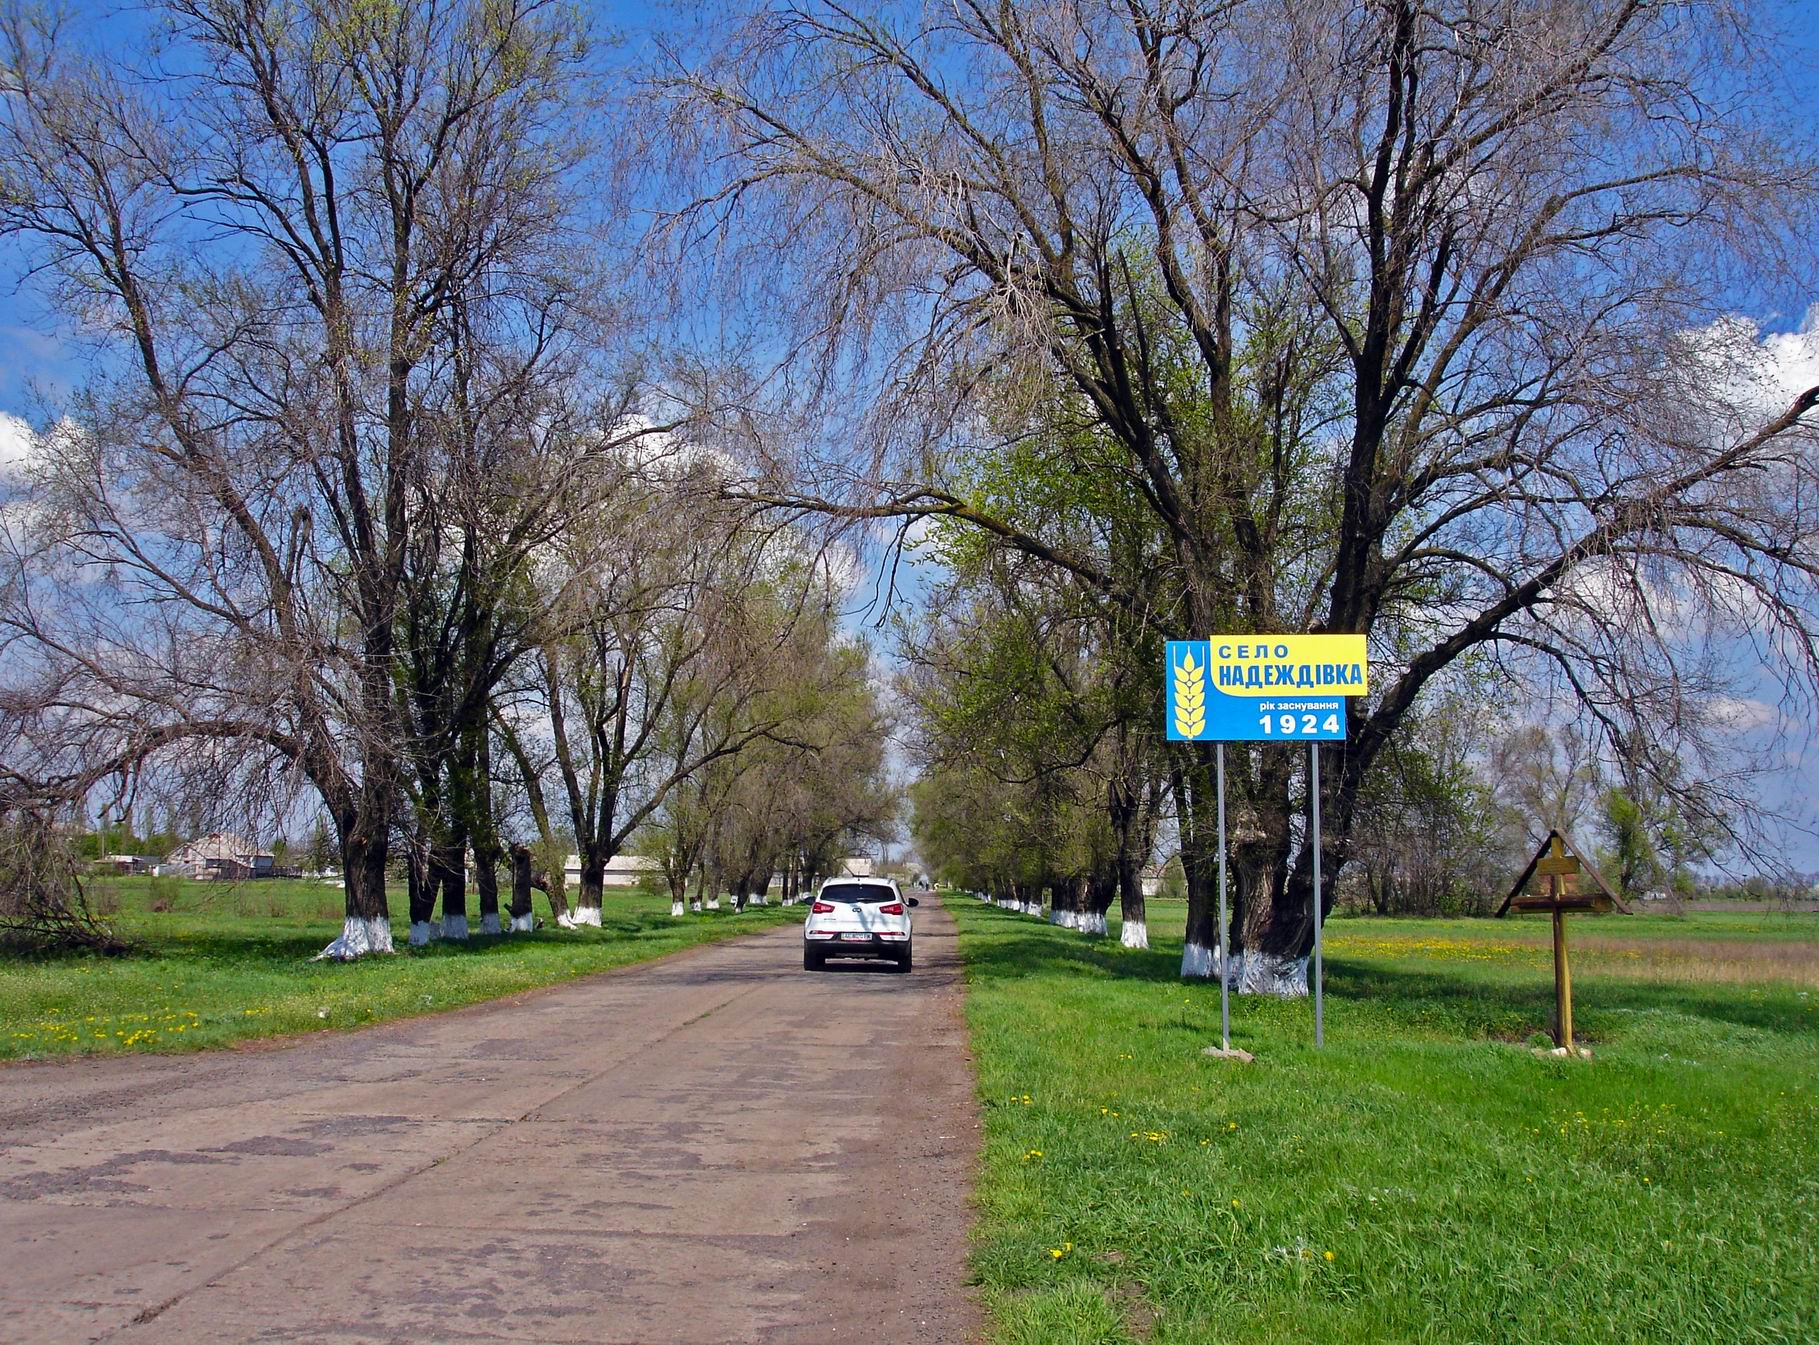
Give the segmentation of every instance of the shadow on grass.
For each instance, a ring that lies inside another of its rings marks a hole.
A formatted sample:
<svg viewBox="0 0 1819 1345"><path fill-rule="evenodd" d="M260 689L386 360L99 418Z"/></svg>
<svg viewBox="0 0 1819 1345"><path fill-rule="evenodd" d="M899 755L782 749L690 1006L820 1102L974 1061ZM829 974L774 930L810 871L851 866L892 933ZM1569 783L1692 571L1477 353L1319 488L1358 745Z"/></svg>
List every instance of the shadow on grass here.
<svg viewBox="0 0 1819 1345"><path fill-rule="evenodd" d="M1327 998L1380 1008L1401 1018L1443 1024L1456 1035L1507 1038L1547 1030L1553 1011L1553 985L1548 972L1533 977L1477 968L1463 972L1425 971L1344 957L1325 958ZM990 928L974 928L965 950L968 975L982 981L1049 975L1200 986L1216 997L1217 981L1181 981L1179 947L1128 951L1109 939L1091 939L994 908L977 913L990 921ZM1580 977L1576 986L1575 1009L1578 1020L1595 1033L1599 1016L1612 1012L1672 1012L1740 1027L1808 1037L1819 1036L1819 1023L1800 1007L1795 992L1782 986L1740 987L1719 994L1704 986L1676 982Z"/></svg>
<svg viewBox="0 0 1819 1345"><path fill-rule="evenodd" d="M1443 1016L1478 1034L1504 1036L1516 1031L1546 1031L1553 1017L1554 993L1550 974L1522 978L1461 975L1361 964L1346 958L1327 960L1329 996L1359 1002L1391 1002L1398 1012ZM1575 977L1574 1008L1576 1021L1595 1031L1600 1018L1611 1013L1673 1013L1744 1028L1808 1037L1819 1036L1819 1024L1799 1008L1794 992L1783 987L1739 987L1724 994L1687 983L1611 978L1595 980Z"/></svg>
<svg viewBox="0 0 1819 1345"><path fill-rule="evenodd" d="M339 932L339 923L320 922L302 926L298 917L283 917L265 923L244 919L225 929L163 928L146 924L127 931L124 952L104 956L92 950L77 949L7 953L4 960L18 964L69 965L101 960L121 962L267 963L289 967L313 960ZM527 949L584 949L607 941L639 943L671 936L679 949L696 941L673 936L690 928L664 913L604 916L599 931L572 932L552 925L514 934L471 934L467 941L436 941L413 949L404 942L402 929L394 925L399 954L413 958L485 959L504 956ZM695 915L692 919L721 924L715 917Z"/></svg>

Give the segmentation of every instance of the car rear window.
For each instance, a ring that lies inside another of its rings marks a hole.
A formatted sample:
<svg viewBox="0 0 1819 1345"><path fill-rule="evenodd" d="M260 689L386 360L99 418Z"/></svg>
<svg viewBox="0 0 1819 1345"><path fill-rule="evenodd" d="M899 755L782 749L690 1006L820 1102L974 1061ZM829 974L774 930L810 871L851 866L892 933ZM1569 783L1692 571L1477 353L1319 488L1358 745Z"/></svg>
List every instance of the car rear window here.
<svg viewBox="0 0 1819 1345"><path fill-rule="evenodd" d="M890 887L881 885L850 883L832 883L823 887L818 895L821 899L856 904L878 904L898 899Z"/></svg>

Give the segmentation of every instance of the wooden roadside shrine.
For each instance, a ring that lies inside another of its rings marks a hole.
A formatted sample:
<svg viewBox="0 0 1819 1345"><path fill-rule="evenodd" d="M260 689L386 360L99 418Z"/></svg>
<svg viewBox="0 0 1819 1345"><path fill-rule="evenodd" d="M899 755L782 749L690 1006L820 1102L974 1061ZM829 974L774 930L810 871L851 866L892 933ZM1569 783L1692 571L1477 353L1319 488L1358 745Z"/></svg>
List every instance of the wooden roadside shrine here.
<svg viewBox="0 0 1819 1345"><path fill-rule="evenodd" d="M1573 1051L1572 1000L1565 917L1568 913L1605 913L1614 909L1628 915L1628 909L1595 870L1579 854L1562 832L1555 828L1550 833L1509 892L1496 914L1499 919L1513 910L1519 913L1551 913L1552 922L1556 1007L1554 1039L1558 1047ZM1527 890L1532 879L1546 878L1546 890L1534 893ZM1589 877L1593 890L1581 891L1580 878Z"/></svg>

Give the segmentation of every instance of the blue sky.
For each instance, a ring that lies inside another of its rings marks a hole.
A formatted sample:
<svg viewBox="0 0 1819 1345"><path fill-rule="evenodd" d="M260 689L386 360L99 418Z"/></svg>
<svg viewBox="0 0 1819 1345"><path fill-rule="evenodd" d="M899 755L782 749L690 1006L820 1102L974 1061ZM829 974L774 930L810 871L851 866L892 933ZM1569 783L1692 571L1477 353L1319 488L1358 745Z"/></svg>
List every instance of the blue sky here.
<svg viewBox="0 0 1819 1345"><path fill-rule="evenodd" d="M20 275L19 252L0 240L0 416L39 420L44 404L54 407L82 382L87 354L73 323L51 306L40 287ZM1788 41L1780 48L1780 76L1796 107L1819 110L1819 0L1798 0L1770 7ZM1808 725L1790 725L1780 768L1766 781L1765 798L1772 806L1812 816L1814 796L1819 796L1819 753L1810 746ZM667 22L672 8L606 0L596 6L608 26L621 30L634 48L653 27ZM1788 856L1799 869L1819 870L1819 840L1791 834L1787 842ZM1790 331L1803 321L1805 304L1794 304L1780 311L1752 313L1770 330ZM144 24L132 6L90 6L85 18L115 23ZM861 585L859 604L862 609L875 595L874 583L884 575L875 559ZM1764 668L1755 695L1772 704L1776 696ZM913 572L898 575L912 597L920 588L923 576ZM877 616L876 608L854 613L855 624L870 624ZM0 457L5 454L7 424L0 420ZM1819 303L1818 294L1806 297L1808 304Z"/></svg>

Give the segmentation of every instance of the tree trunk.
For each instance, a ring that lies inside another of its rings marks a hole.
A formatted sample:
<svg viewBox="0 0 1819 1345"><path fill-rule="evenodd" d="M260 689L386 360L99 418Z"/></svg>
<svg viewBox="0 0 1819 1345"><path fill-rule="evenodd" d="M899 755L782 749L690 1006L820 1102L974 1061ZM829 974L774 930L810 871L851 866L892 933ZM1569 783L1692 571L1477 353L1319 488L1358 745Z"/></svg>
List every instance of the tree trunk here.
<svg viewBox="0 0 1819 1345"><path fill-rule="evenodd" d="M532 888L537 885L533 869L531 855L527 847L515 844L510 849L512 893L509 928L513 932L529 932L534 928Z"/></svg>
<svg viewBox="0 0 1819 1345"><path fill-rule="evenodd" d="M431 851L432 892L439 884L442 900L442 918L441 937L448 940L465 941L468 937L468 928L465 857L466 849L464 830L456 825L435 844Z"/></svg>
<svg viewBox="0 0 1819 1345"><path fill-rule="evenodd" d="M1311 905L1290 879L1290 788L1300 763L1295 753L1273 749L1254 754L1246 750L1227 753L1227 847L1231 928L1227 976L1233 988L1243 993L1298 996L1307 994L1306 961L1311 948ZM1182 975L1213 976L1219 956L1217 922L1218 851L1216 782L1210 747L1195 746L1177 753L1171 765L1181 826L1182 858L1188 881L1188 927Z"/></svg>
<svg viewBox="0 0 1819 1345"><path fill-rule="evenodd" d="M1120 903L1121 919L1121 943L1124 947L1147 949L1148 943L1144 899L1142 895L1137 835L1142 804L1136 794L1121 781L1115 781L1109 792L1108 803L1116 845L1112 881ZM1148 854L1147 838L1142 850Z"/></svg>
<svg viewBox="0 0 1819 1345"><path fill-rule="evenodd" d="M1216 820L1216 779L1210 767L1210 749L1190 744L1171 753L1171 771L1180 825L1181 854L1187 890L1187 920L1180 976L1201 978L1213 976L1220 953L1217 925L1217 882L1218 838Z"/></svg>
<svg viewBox="0 0 1819 1345"><path fill-rule="evenodd" d="M1288 852L1285 815L1279 865L1287 869L1274 904L1269 926L1259 939L1259 948L1273 957L1276 965L1299 967L1300 989L1286 986L1274 992L1281 994L1307 994L1307 963L1312 953L1314 910L1311 827L1296 850L1292 868L1287 868ZM1338 876L1350 853L1351 829L1357 794L1343 777L1334 780L1330 749L1322 749L1322 819L1320 918L1323 924L1336 901Z"/></svg>
<svg viewBox="0 0 1819 1345"><path fill-rule="evenodd" d="M385 879L389 818L374 810L347 809L334 812L340 847L345 897L345 919L342 934L325 948L317 959L350 961L370 953L393 953Z"/></svg>
<svg viewBox="0 0 1819 1345"><path fill-rule="evenodd" d="M1243 993L1259 993L1291 997L1307 995L1307 958L1311 948L1311 924L1304 894L1298 896L1286 878L1288 851L1288 820L1285 808L1273 808L1244 814L1250 838L1233 846L1233 939L1236 961L1231 973L1233 988Z"/></svg>
<svg viewBox="0 0 1819 1345"><path fill-rule="evenodd" d="M1142 889L1141 867L1135 854L1128 847L1118 856L1117 888L1121 914L1121 945L1128 948L1145 949L1149 946L1147 932L1145 899Z"/></svg>
<svg viewBox="0 0 1819 1345"><path fill-rule="evenodd" d="M440 934L432 924L437 896L438 873L430 861L431 841L420 824L412 833L408 842L406 860L407 888L410 924L408 938L412 947L425 946Z"/></svg>
<svg viewBox="0 0 1819 1345"><path fill-rule="evenodd" d="M464 766L463 791L467 830L474 857L474 873L483 934L500 934L498 869L502 856L502 847L492 806L490 735L482 719L469 733L470 746Z"/></svg>
<svg viewBox="0 0 1819 1345"><path fill-rule="evenodd" d="M473 847L475 866L474 874L483 934L496 934L501 932L498 869L500 854L496 837L486 843L476 837Z"/></svg>
<svg viewBox="0 0 1819 1345"><path fill-rule="evenodd" d="M1087 887L1086 916L1085 933L1102 936L1108 933L1107 913L1118 892L1117 870L1114 864L1094 873Z"/></svg>
<svg viewBox="0 0 1819 1345"><path fill-rule="evenodd" d="M597 843L588 842L582 845L580 876L580 887L575 906L573 922L576 926L600 927L603 900L604 872L608 857Z"/></svg>

